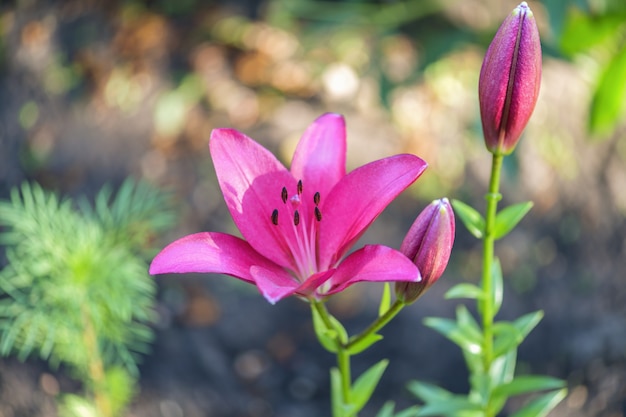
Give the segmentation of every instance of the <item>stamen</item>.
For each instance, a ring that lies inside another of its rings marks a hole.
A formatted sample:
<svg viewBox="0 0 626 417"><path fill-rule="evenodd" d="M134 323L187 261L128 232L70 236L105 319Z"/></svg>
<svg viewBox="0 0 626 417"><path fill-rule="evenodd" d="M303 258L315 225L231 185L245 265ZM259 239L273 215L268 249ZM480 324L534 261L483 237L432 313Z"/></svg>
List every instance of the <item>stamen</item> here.
<svg viewBox="0 0 626 417"><path fill-rule="evenodd" d="M284 204L287 202L288 195L288 191L287 191L286 187L283 187L281 193L281 198Z"/></svg>
<svg viewBox="0 0 626 417"><path fill-rule="evenodd" d="M296 210L295 209L294 216L294 225L297 226L299 225L300 221L300 216L298 211Z"/></svg>
<svg viewBox="0 0 626 417"><path fill-rule="evenodd" d="M278 215L279 213L277 209L274 209L271 216L271 220L274 225L278 225Z"/></svg>
<svg viewBox="0 0 626 417"><path fill-rule="evenodd" d="M321 197L319 192L317 192L314 194L313 201L314 199L314 204L317 206L319 204L320 200Z"/></svg>
<svg viewBox="0 0 626 417"><path fill-rule="evenodd" d="M302 194L303 188L302 180L299 180L297 184L297 194L300 195Z"/></svg>
<svg viewBox="0 0 626 417"><path fill-rule="evenodd" d="M321 212L317 206L316 205L314 212L316 219L319 223L320 220L321 222L322 216Z"/></svg>

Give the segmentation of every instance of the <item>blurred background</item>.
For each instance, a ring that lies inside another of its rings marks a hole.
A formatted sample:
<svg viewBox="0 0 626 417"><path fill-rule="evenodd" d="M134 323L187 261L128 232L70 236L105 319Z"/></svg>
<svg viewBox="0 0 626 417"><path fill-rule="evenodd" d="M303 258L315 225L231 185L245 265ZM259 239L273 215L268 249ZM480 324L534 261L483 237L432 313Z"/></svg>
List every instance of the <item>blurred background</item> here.
<svg viewBox="0 0 626 417"><path fill-rule="evenodd" d="M176 197L177 226L154 243L158 248L185 234L206 230L236 233L218 188L207 145L211 128L233 126L275 151L286 164L301 133L320 114L330 111L344 114L348 124L348 169L399 152L415 153L429 162L429 170L379 218L362 240L398 247L416 214L433 199L445 196L463 200L482 210L490 157L483 147L476 85L484 51L502 20L518 4L517 0L372 0L368 1L264 0L154 0L150 1L22 0L0 4L0 197L7 198L10 189L28 179L67 196L92 195L105 183L117 185L130 175L172 191ZM518 228L496 246L505 273L505 299L501 317L508 320L541 308L547 316L520 348L520 372L544 373L568 380L570 394L551 416L626 416L626 4L621 0L529 0L539 25L544 49L543 83L536 111L515 154L505 160L504 205L531 199L536 205ZM158 276L156 340L141 366L140 391L129 409L128 416L316 417L329 415L328 370L334 358L318 346L310 324L308 306L295 298L270 306L252 287L223 276ZM421 323L432 314L452 318L456 302L443 300L444 292L460 281L478 282L480 263L477 242L459 225L451 263L443 278L419 302L404 310L383 333L386 339L353 360L356 375L383 355L392 359L366 415L373 415L388 398L403 408L416 402L404 386L411 378L434 382L459 393L467 391L467 376L459 349ZM81 389L72 376L35 358L22 362L10 357L0 359L0 417L55 416L54 398L58 393ZM360 284L332 300L329 307L355 333L375 317L381 286Z"/></svg>

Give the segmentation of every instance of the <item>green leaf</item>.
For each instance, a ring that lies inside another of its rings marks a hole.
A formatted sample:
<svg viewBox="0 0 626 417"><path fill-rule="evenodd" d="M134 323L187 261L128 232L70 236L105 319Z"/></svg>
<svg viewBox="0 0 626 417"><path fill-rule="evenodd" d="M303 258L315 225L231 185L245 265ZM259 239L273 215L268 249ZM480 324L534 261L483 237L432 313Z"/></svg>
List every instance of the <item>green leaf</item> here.
<svg viewBox="0 0 626 417"><path fill-rule="evenodd" d="M508 383L513 379L516 367L517 351L518 350L514 349L507 352L507 353L496 358L492 363L489 373L493 387L496 386Z"/></svg>
<svg viewBox="0 0 626 417"><path fill-rule="evenodd" d="M338 368L333 368L330 370L331 388L331 395L332 417L344 417L346 414L346 408L343 402L343 398L341 385L341 376L340 372Z"/></svg>
<svg viewBox="0 0 626 417"><path fill-rule="evenodd" d="M524 375L513 378L511 382L497 386L493 391L493 396L502 396L506 397L540 391L559 389L565 387L565 382L559 379L546 376Z"/></svg>
<svg viewBox="0 0 626 417"><path fill-rule="evenodd" d="M407 388L409 391L421 400L426 403L437 402L444 402L448 399L454 397L452 393L436 385L423 382L419 381L412 381L408 383Z"/></svg>
<svg viewBox="0 0 626 417"><path fill-rule="evenodd" d="M415 417L420 408L419 406L413 406L403 410L395 415L395 417Z"/></svg>
<svg viewBox="0 0 626 417"><path fill-rule="evenodd" d="M396 404L392 401L387 401L380 410L376 416L377 417L394 417L395 405Z"/></svg>
<svg viewBox="0 0 626 417"><path fill-rule="evenodd" d="M461 220L469 232L478 239L481 239L484 235L485 225L485 221L482 215L475 209L459 200L452 199L451 203L454 209L455 213Z"/></svg>
<svg viewBox="0 0 626 417"><path fill-rule="evenodd" d="M414 415L417 417L440 416L442 415L447 416L456 416L456 413L460 412L477 411L482 410L480 405L469 400L464 396L454 396L449 398L444 402L429 403L420 408L418 412Z"/></svg>
<svg viewBox="0 0 626 417"><path fill-rule="evenodd" d="M366 371L354 382L351 393L351 400L355 413L361 410L369 400L389 363L388 359L384 359L371 367Z"/></svg>
<svg viewBox="0 0 626 417"><path fill-rule="evenodd" d="M445 295L445 299L457 299L462 298L471 299L475 299L479 300L484 298L484 294L483 289L473 284L465 283L461 283L454 286L447 291Z"/></svg>
<svg viewBox="0 0 626 417"><path fill-rule="evenodd" d="M554 391L543 395L533 400L510 417L544 417L561 401L567 396L567 389L565 389Z"/></svg>
<svg viewBox="0 0 626 417"><path fill-rule="evenodd" d="M322 346L327 350L332 353L337 353L337 341L338 335L336 329L329 329L313 304L311 304L311 308L313 320L314 330L319 341Z"/></svg>
<svg viewBox="0 0 626 417"><path fill-rule="evenodd" d="M466 306L462 304L457 307L456 314L458 326L461 331L471 337L471 339L478 342L482 341L482 335L481 330L477 323L469 311Z"/></svg>
<svg viewBox="0 0 626 417"><path fill-rule="evenodd" d="M390 284L389 282L385 282L381 299L379 306L379 310L378 314L380 318L382 316L389 310L391 303L391 293Z"/></svg>
<svg viewBox="0 0 626 417"><path fill-rule="evenodd" d="M623 13L617 13L614 11L601 15L597 13L589 14L584 12L577 8L570 7L567 14L563 31L561 35L560 46L563 53L570 56L587 51L599 45L605 44L618 37L617 31L622 27L626 19Z"/></svg>
<svg viewBox="0 0 626 417"><path fill-rule="evenodd" d="M534 205L530 201L509 206L498 212L496 216L494 228L494 239L499 239L507 235L523 218L530 210Z"/></svg>
<svg viewBox="0 0 626 417"><path fill-rule="evenodd" d="M491 288L492 292L491 297L492 298L493 312L494 318L499 311L501 307L503 299L503 279L501 266L500 262L498 258L494 258L491 268L492 268L492 284Z"/></svg>
<svg viewBox="0 0 626 417"><path fill-rule="evenodd" d="M383 339L383 335L372 333L367 336L348 348L347 350L350 355L358 354L371 346L375 343Z"/></svg>
<svg viewBox="0 0 626 417"><path fill-rule="evenodd" d="M529 313L515 320L512 324L518 329L524 339L531 331L532 331L541 320L543 318L544 314L542 310L539 310L532 313Z"/></svg>
<svg viewBox="0 0 626 417"><path fill-rule="evenodd" d="M525 315L512 322L501 321L496 323L493 328L495 338L494 345L494 355L497 357L506 353L513 349L517 348L540 321L543 316L543 311L537 311Z"/></svg>
<svg viewBox="0 0 626 417"><path fill-rule="evenodd" d="M465 351L473 355L477 355L482 351L482 347L480 337L476 338L475 334L466 328L460 328L457 322L449 319L431 317L424 320L425 325L432 328L442 334L462 348Z"/></svg>
<svg viewBox="0 0 626 417"><path fill-rule="evenodd" d="M589 128L592 133L599 135L609 135L615 128L617 124L623 117L626 110L626 44L613 57L606 67L597 87L594 93L589 118Z"/></svg>

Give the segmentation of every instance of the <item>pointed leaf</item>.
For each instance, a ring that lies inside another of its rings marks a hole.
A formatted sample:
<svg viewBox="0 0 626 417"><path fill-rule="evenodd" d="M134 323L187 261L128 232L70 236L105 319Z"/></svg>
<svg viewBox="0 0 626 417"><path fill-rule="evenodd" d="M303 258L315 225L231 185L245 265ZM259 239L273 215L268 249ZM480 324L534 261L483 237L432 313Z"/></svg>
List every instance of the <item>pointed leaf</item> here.
<svg viewBox="0 0 626 417"><path fill-rule="evenodd" d="M396 414L395 417L415 417L420 408L419 406L412 406Z"/></svg>
<svg viewBox="0 0 626 417"><path fill-rule="evenodd" d="M457 320L458 325L460 330L464 333L471 335L472 339L478 341L482 340L482 333L480 328L478 324L469 311L466 306L461 304L457 308L456 312Z"/></svg>
<svg viewBox="0 0 626 417"><path fill-rule="evenodd" d="M501 385L509 382L513 379L515 371L517 355L517 350L513 349L505 354L496 358L492 363L489 373L493 386Z"/></svg>
<svg viewBox="0 0 626 417"><path fill-rule="evenodd" d="M561 401L567 396L567 389L563 389L555 391L543 395L533 400L517 412L510 417L544 417Z"/></svg>
<svg viewBox="0 0 626 417"><path fill-rule="evenodd" d="M345 411L345 407L343 403L343 396L341 390L341 376L340 372L338 368L333 368L330 370L331 388L331 394L332 416L335 417L343 417L346 415Z"/></svg>
<svg viewBox="0 0 626 417"><path fill-rule="evenodd" d="M484 235L485 225L485 221L481 214L475 209L459 200L452 200L451 203L454 209L455 213L461 220L469 232L478 239L481 239Z"/></svg>
<svg viewBox="0 0 626 417"><path fill-rule="evenodd" d="M347 350L350 355L358 354L371 346L375 343L383 339L383 335L372 333L353 345L350 346Z"/></svg>
<svg viewBox="0 0 626 417"><path fill-rule="evenodd" d="M509 206L497 213L494 228L494 239L499 239L507 235L523 218L530 210L534 205L530 201Z"/></svg>
<svg viewBox="0 0 626 417"><path fill-rule="evenodd" d="M395 403L392 401L387 401L380 410L376 416L377 417L394 417Z"/></svg>
<svg viewBox="0 0 626 417"><path fill-rule="evenodd" d="M501 265L499 259L495 258L491 266L492 270L492 287L491 285L492 293L491 295L493 307L493 316L497 315L501 307L503 299L503 281Z"/></svg>
<svg viewBox="0 0 626 417"><path fill-rule="evenodd" d="M434 329L455 343L463 349L472 354L476 355L480 353L482 349L481 340L472 332L468 332L467 329L459 328L457 322L449 319L431 317L424 320L425 325Z"/></svg>
<svg viewBox="0 0 626 417"><path fill-rule="evenodd" d="M476 411L481 410L481 406L478 404L470 401L464 396L454 396L442 402L429 403L419 409L419 410L415 415L416 417L445 416L456 416L458 412Z"/></svg>
<svg viewBox="0 0 626 417"><path fill-rule="evenodd" d="M360 376L355 382L352 388L352 403L355 408L355 412L360 411L365 405L371 397L389 362L386 358L371 367Z"/></svg>
<svg viewBox="0 0 626 417"><path fill-rule="evenodd" d="M445 295L445 299L456 299L461 298L472 299L476 299L478 300L484 298L483 289L473 284L465 283L461 283L454 286L447 291Z"/></svg>
<svg viewBox="0 0 626 417"><path fill-rule="evenodd" d="M426 403L437 402L444 402L453 397L452 393L436 385L423 382L419 381L412 381L408 383L407 387L409 391L421 400Z"/></svg>
<svg viewBox="0 0 626 417"><path fill-rule="evenodd" d="M512 323L520 332L524 339L536 326L542 319L544 314L542 310L539 310L532 313L529 313L517 319Z"/></svg>
<svg viewBox="0 0 626 417"><path fill-rule="evenodd" d="M510 382L496 387L493 391L493 396L503 396L508 397L528 393L547 390L551 390L563 388L566 383L562 380L547 376L524 375L516 377Z"/></svg>
<svg viewBox="0 0 626 417"><path fill-rule="evenodd" d="M390 284L389 282L385 282L381 299L379 306L379 310L378 314L380 318L382 316L389 310L391 303L391 293Z"/></svg>

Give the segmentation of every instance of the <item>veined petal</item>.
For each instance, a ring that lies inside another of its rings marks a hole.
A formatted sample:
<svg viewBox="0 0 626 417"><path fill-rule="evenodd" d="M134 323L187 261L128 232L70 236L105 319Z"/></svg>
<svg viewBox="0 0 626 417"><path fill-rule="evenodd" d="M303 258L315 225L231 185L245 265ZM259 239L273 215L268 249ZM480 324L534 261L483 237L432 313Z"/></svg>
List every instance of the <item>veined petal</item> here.
<svg viewBox="0 0 626 417"><path fill-rule="evenodd" d="M321 211L324 217L320 223L319 248L319 269L326 269L335 265L390 202L417 179L427 167L427 163L415 155L403 154L375 161L356 169L347 175L332 189L330 194L321 204Z"/></svg>
<svg viewBox="0 0 626 417"><path fill-rule="evenodd" d="M251 273L260 292L271 304L275 304L278 301L295 293L299 285L299 283L288 274L280 275L276 274L272 271L262 267L254 266L251 269Z"/></svg>
<svg viewBox="0 0 626 417"><path fill-rule="evenodd" d="M391 248L380 245L367 245L362 248L349 255L339 266L330 280L330 288L326 294L330 295L341 291L354 283L363 281L378 282L402 281L413 282L419 282L421 277L418 269L412 261L400 252Z"/></svg>
<svg viewBox="0 0 626 417"><path fill-rule="evenodd" d="M295 151L291 166L291 171L295 179L301 179L306 189L311 190L311 197L314 192L319 192L324 198L332 188L346 173L346 130L344 118L340 115L329 113L321 116L312 123L304 133Z"/></svg>
<svg viewBox="0 0 626 417"><path fill-rule="evenodd" d="M335 269L331 269L313 275L300 285L297 290L297 293L301 295L307 296L314 293L317 289L332 277L335 272Z"/></svg>
<svg viewBox="0 0 626 417"><path fill-rule="evenodd" d="M290 275L282 268L264 257L257 252L245 241L237 237L227 234L211 232L203 232L186 236L173 242L164 248L153 260L149 270L149 274L178 273L220 273L230 275L251 283L257 282L251 272L252 267L262 268L267 271L265 275L280 282Z"/></svg>
<svg viewBox="0 0 626 417"><path fill-rule="evenodd" d="M255 250L280 265L293 270L296 266L280 231L272 222L272 214L275 209L284 204L281 200L281 191L284 186L294 190L297 184L288 170L266 149L256 142L236 130L230 129L214 129L211 135L210 149L221 190L232 217L243 236Z"/></svg>

